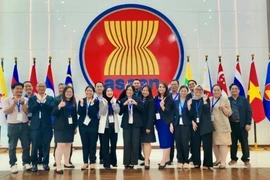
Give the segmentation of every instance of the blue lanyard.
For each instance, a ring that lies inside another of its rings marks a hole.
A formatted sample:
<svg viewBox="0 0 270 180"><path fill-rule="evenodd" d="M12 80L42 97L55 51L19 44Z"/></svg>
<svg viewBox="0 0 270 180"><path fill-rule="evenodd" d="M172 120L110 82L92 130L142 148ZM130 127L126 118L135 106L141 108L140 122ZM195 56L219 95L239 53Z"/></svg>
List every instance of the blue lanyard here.
<svg viewBox="0 0 270 180"><path fill-rule="evenodd" d="M199 117L199 109L201 101L201 99L197 102L196 103L196 109L197 117Z"/></svg>
<svg viewBox="0 0 270 180"><path fill-rule="evenodd" d="M20 112L20 107L21 105L19 101L16 105L18 109L18 112Z"/></svg>
<svg viewBox="0 0 270 180"><path fill-rule="evenodd" d="M212 101L212 105L211 108L212 106L211 111L212 114L213 110L214 107L220 99L220 96L216 101L215 103L214 101L214 97L213 97Z"/></svg>
<svg viewBox="0 0 270 180"><path fill-rule="evenodd" d="M130 102L128 105L128 110L130 115L131 115L132 105Z"/></svg>
<svg viewBox="0 0 270 180"><path fill-rule="evenodd" d="M178 92L174 98L172 99L175 100L178 98L179 94Z"/></svg>
<svg viewBox="0 0 270 180"><path fill-rule="evenodd" d="M180 98L179 103L179 111L181 116L183 114L184 104L182 106L181 100Z"/></svg>
<svg viewBox="0 0 270 180"><path fill-rule="evenodd" d="M142 100L142 103L144 103L146 99L144 97Z"/></svg>
<svg viewBox="0 0 270 180"><path fill-rule="evenodd" d="M69 113L69 117L73 116L72 115L72 106L68 101L67 106L68 104Z"/></svg>

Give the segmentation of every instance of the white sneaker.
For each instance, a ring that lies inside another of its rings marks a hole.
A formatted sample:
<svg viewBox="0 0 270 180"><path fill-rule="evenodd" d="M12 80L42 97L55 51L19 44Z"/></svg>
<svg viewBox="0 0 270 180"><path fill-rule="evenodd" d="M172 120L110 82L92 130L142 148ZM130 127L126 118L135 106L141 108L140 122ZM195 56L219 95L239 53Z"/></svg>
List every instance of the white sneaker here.
<svg viewBox="0 0 270 180"><path fill-rule="evenodd" d="M27 170L31 170L32 166L31 168L30 164L25 164L24 166L24 170L29 171Z"/></svg>
<svg viewBox="0 0 270 180"><path fill-rule="evenodd" d="M11 173L14 174L18 173L17 165L13 165L11 168Z"/></svg>

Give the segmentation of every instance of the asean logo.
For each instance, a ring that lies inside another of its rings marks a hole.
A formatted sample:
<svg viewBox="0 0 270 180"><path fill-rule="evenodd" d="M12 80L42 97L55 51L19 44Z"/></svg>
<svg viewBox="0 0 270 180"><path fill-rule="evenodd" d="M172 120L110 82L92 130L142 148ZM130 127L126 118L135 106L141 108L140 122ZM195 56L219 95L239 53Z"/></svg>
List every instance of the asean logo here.
<svg viewBox="0 0 270 180"><path fill-rule="evenodd" d="M113 88L116 94L123 90L126 83L130 83L135 79L140 79L142 84L149 84L155 90L161 80L169 83L172 79L179 79L183 67L184 55L182 40L177 30L171 21L164 15L160 12L150 7L136 4L125 4L110 8L99 15L93 20L87 28L82 39L80 49L80 63L81 69L85 78L88 83L94 85L95 82L100 81L104 82L105 86Z"/></svg>

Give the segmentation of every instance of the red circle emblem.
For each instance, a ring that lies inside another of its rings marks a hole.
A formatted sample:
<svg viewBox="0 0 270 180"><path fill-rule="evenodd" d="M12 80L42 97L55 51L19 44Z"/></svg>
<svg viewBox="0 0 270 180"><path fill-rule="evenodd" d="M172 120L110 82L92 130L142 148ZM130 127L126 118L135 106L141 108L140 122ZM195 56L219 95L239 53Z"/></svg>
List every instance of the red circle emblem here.
<svg viewBox="0 0 270 180"><path fill-rule="evenodd" d="M126 83L132 82L133 79L140 79L142 84L148 84L153 88L154 93L160 81L170 82L173 79L178 79L181 73L184 59L183 53L183 47L180 35L173 24L168 18L158 11L149 7L135 4L127 4L117 6L107 10L94 19L88 27L81 42L80 53L80 65L85 78L88 83L93 84L98 81L104 82L105 87L112 86L117 96L124 88Z"/></svg>
<svg viewBox="0 0 270 180"><path fill-rule="evenodd" d="M270 84L267 84L265 87L264 95L264 99L268 101L270 101Z"/></svg>

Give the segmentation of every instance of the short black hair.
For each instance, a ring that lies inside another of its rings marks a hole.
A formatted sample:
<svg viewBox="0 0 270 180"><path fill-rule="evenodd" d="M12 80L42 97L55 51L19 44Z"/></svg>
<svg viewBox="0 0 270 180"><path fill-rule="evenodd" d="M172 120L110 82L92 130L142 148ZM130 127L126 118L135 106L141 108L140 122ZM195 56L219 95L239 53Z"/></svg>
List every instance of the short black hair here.
<svg viewBox="0 0 270 180"><path fill-rule="evenodd" d="M235 83L233 83L229 86L229 90L231 90L232 86L237 86L238 88L239 89L240 89L239 85Z"/></svg>
<svg viewBox="0 0 270 180"><path fill-rule="evenodd" d="M32 86L32 82L30 81L24 81L23 84L24 86L26 83L30 83Z"/></svg>
<svg viewBox="0 0 270 180"><path fill-rule="evenodd" d="M135 87L132 85L127 85L125 90L127 91L128 88L131 87L134 93L135 91Z"/></svg>
<svg viewBox="0 0 270 180"><path fill-rule="evenodd" d="M220 87L221 91L223 90L222 87L218 84L214 84L216 85L213 85L212 89L214 89L216 87Z"/></svg>
<svg viewBox="0 0 270 180"><path fill-rule="evenodd" d="M24 87L23 83L19 82L17 82L13 84L12 83L11 88L12 90L16 88L17 86L21 86L23 89Z"/></svg>
<svg viewBox="0 0 270 180"><path fill-rule="evenodd" d="M66 84L63 83L60 83L59 82L58 87Z"/></svg>
<svg viewBox="0 0 270 180"><path fill-rule="evenodd" d="M188 89L186 90L189 91L189 89L186 85L182 85L179 89L179 91L184 88Z"/></svg>
<svg viewBox="0 0 270 180"><path fill-rule="evenodd" d="M149 96L147 97L153 98L152 91L151 87L149 85L145 85L142 87L142 91L144 88L147 88L149 92ZM142 97L143 97L143 96L142 95Z"/></svg>
<svg viewBox="0 0 270 180"><path fill-rule="evenodd" d="M85 93L87 89L90 88L92 89L95 94L95 88L92 86L88 85L85 89Z"/></svg>
<svg viewBox="0 0 270 180"><path fill-rule="evenodd" d="M179 85L179 81L177 79L173 79L172 81L171 79L171 82L175 82L173 81L177 82L178 86Z"/></svg>
<svg viewBox="0 0 270 180"><path fill-rule="evenodd" d="M96 87L98 83L102 84L102 86L104 86L103 82L99 81L95 83L95 87Z"/></svg>
<svg viewBox="0 0 270 180"><path fill-rule="evenodd" d="M194 82L197 86L197 82L194 80L192 79L188 81L188 85L190 82Z"/></svg>

